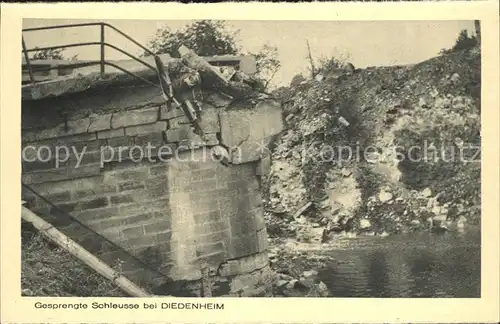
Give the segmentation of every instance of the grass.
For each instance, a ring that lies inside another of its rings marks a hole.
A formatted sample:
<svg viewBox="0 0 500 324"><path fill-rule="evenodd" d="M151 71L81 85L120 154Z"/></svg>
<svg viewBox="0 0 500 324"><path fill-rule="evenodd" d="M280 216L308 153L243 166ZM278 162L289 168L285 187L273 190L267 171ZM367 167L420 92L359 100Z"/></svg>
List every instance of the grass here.
<svg viewBox="0 0 500 324"><path fill-rule="evenodd" d="M116 285L90 268L63 249L51 242L40 234L36 229L29 224L22 223L22 249L21 282L22 296L70 297L128 297Z"/></svg>

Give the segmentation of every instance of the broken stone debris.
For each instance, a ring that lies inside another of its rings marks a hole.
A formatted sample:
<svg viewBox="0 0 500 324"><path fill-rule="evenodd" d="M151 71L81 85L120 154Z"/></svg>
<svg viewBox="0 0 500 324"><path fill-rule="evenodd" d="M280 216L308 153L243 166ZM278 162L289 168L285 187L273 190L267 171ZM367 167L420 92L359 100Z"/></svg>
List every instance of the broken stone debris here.
<svg viewBox="0 0 500 324"><path fill-rule="evenodd" d="M315 238L309 237L314 223L325 229L335 229L342 232L348 224L352 231L361 231L382 236L403 231L428 229L427 218L431 216L437 219L446 215L446 223L456 222L460 215L477 215L473 208L467 207L459 198L451 198L449 192L456 192L457 188L439 188L440 184L431 179L429 184L416 190L406 183L409 176L406 170L400 168L400 156L390 153L394 146L424 135L429 142L429 152L435 147L434 154L440 150L438 145L444 138L459 147L466 141L465 129L477 128L479 113L477 101L465 87L465 83L476 82L475 69L480 66L479 53L468 52L457 53L455 57L437 57L421 64L404 67L375 68L344 73L342 79L332 80L323 72L315 78L308 80L302 76L296 76L289 87L275 92L284 104L285 131L281 134L272 151L272 165L267 181L269 194L266 201L270 211L280 210L280 230L294 237L315 242ZM368 142L378 149L374 152L362 152L361 160L338 163L313 163L325 147L338 147L346 144L348 135ZM314 208L298 220L293 220L293 213L308 201L313 201ZM346 208L353 199L350 195L358 191L363 193L363 200L353 208ZM440 73L438 77L432 72L435 65L440 65L444 71L453 71L448 74ZM444 124L455 130L451 137L442 132ZM412 178L429 178L423 170L421 174L414 174ZM427 206L430 198L435 198L437 205ZM440 134L439 138L429 138L429 134ZM275 218L269 215L268 222L275 222ZM392 119L388 123L387 111ZM361 124L367 125L364 129L359 129ZM456 88L458 83L465 88Z"/></svg>
<svg viewBox="0 0 500 324"><path fill-rule="evenodd" d="M273 283L273 295L287 297L326 297L330 296L329 290L325 283L319 279L319 272L311 267L318 269L324 266L331 259L327 256L312 255L304 252L282 251L274 251L269 254L273 255L271 263L271 267L276 271L276 277ZM298 270L308 266L308 270ZM300 264L297 268L296 264Z"/></svg>

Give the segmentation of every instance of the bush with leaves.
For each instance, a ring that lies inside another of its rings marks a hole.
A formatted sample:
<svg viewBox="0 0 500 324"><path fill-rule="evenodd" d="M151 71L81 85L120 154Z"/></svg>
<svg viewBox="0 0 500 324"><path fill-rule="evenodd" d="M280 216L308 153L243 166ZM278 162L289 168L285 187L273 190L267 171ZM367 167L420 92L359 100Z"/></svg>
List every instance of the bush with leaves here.
<svg viewBox="0 0 500 324"><path fill-rule="evenodd" d="M256 60L257 78L263 85L265 90L268 88L270 83L278 71L281 67L281 63L279 59L277 47L266 44L257 52L248 54L255 56Z"/></svg>
<svg viewBox="0 0 500 324"><path fill-rule="evenodd" d="M337 69L341 68L345 63L347 59L335 57L326 58L324 57L319 59L318 64L318 72L323 73Z"/></svg>
<svg viewBox="0 0 500 324"><path fill-rule="evenodd" d="M39 50L35 51L31 58L29 59L33 60L69 60L73 61L78 59L78 54L76 54L70 58L68 59L62 54L66 50L61 48L62 49L57 49ZM36 50L39 47L35 47Z"/></svg>
<svg viewBox="0 0 500 324"><path fill-rule="evenodd" d="M187 46L197 54L201 56L228 55L235 55L240 52L241 48L237 44L236 40L239 32L230 30L224 21L210 20L198 20L174 32L168 27L157 30L149 44L149 48L156 54L162 54L167 53L171 56L177 58L181 57L178 50L181 45Z"/></svg>
<svg viewBox="0 0 500 324"><path fill-rule="evenodd" d="M469 35L467 30L463 29L459 34L454 45L451 49L442 49L440 53L441 54L448 54L463 50L474 48L478 43L478 41L477 37L473 35Z"/></svg>
<svg viewBox="0 0 500 324"><path fill-rule="evenodd" d="M156 54L168 54L172 57L179 58L180 56L178 49L183 45L194 51L198 56L237 55L252 55L256 57L257 72L255 76L256 80L260 82L263 89L269 88L270 82L281 66L278 56L277 48L268 44L264 44L259 51L252 53L244 50L238 43L239 31L230 28L226 21L212 20L199 20L191 23L176 31L172 31L169 27L158 29L149 43L149 48ZM144 53L145 57L149 53Z"/></svg>

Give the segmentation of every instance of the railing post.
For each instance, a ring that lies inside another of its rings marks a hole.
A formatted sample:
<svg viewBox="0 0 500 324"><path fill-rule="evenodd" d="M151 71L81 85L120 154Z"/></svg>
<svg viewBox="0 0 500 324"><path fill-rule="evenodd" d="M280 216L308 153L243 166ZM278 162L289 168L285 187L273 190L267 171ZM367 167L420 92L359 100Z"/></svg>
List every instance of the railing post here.
<svg viewBox="0 0 500 324"><path fill-rule="evenodd" d="M100 25L100 68L101 78L104 78L105 72L105 44L104 46L105 38L105 26L102 22Z"/></svg>
<svg viewBox="0 0 500 324"><path fill-rule="evenodd" d="M35 83L35 81L33 73L31 66L29 57L27 52L26 45L24 39L24 37L22 37L22 44L24 57L26 61L31 82L34 83Z"/></svg>

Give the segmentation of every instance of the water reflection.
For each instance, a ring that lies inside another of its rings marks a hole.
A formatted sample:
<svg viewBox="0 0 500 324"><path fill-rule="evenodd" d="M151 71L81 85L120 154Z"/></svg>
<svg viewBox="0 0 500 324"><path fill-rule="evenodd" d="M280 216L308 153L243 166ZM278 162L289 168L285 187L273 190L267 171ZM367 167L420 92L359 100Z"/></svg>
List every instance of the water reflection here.
<svg viewBox="0 0 500 324"><path fill-rule="evenodd" d="M462 233L447 233L443 235L421 234L382 238L360 238L341 243L342 247L329 252L337 261L330 264L327 269L320 271L320 277L329 288L333 296L342 297L447 297L480 297L480 237L479 230Z"/></svg>
<svg viewBox="0 0 500 324"><path fill-rule="evenodd" d="M367 288L373 295L386 297L387 293L387 287L389 283L389 270L386 257L386 254L381 251L374 251L374 253L368 255L368 279Z"/></svg>

